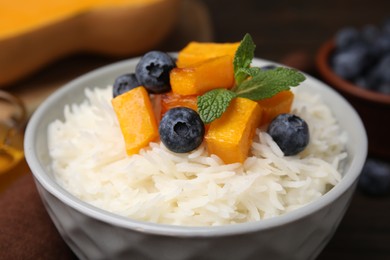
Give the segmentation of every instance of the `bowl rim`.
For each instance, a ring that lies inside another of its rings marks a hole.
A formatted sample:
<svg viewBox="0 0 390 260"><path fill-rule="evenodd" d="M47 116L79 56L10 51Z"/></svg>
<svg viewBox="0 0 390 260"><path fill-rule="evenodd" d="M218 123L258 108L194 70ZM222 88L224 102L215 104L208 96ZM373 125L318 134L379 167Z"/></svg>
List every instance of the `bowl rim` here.
<svg viewBox="0 0 390 260"><path fill-rule="evenodd" d="M114 72L130 63L134 63L138 61L140 57L137 57L107 65L89 72L69 82L49 96L37 109L33 114L27 126L25 134L25 150L26 160L30 168L35 179L45 190L68 206L81 213L90 217L115 226L150 234L184 237L209 237L228 236L256 232L262 230L266 230L286 225L290 223L298 221L316 212L330 204L345 193L355 184L362 168L367 154L367 137L364 126L358 114L345 98L328 86L320 81L308 75L305 75L313 82L320 85L326 93L339 101L349 113L354 122L358 125L359 136L361 137L358 153L353 157L348 170L345 175L339 183L329 191L314 202L283 215L259 221L228 225L207 227L182 226L163 224L159 224L135 220L103 210L80 200L65 190L45 173L45 167L39 161L38 156L35 152L36 136L39 134L37 130L41 119L45 114L47 109L60 100L62 95L73 89L80 87L85 80L95 77L101 73L109 71ZM277 63L258 58L254 58L254 63Z"/></svg>
<svg viewBox="0 0 390 260"><path fill-rule="evenodd" d="M349 94L350 95L358 98L363 100L367 100L371 102L378 103L386 105L390 105L390 95L383 94L373 91L358 87L353 83L342 78L333 71L329 64L329 57L336 48L335 39L330 39L322 44L319 49L317 53L315 58L315 62L319 72L325 81L326 81L330 84L335 88Z"/></svg>

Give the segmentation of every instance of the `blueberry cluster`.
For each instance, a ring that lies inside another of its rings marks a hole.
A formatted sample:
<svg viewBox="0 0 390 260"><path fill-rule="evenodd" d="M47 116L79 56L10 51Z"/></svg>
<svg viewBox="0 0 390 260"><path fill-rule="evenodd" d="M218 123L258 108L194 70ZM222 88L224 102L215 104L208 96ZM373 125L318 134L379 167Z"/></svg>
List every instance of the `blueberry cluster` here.
<svg viewBox="0 0 390 260"><path fill-rule="evenodd" d="M331 58L331 65L336 74L345 79L352 82L362 88L386 94L390 94L390 75L389 71L390 65L390 19L387 19L382 26L367 25L360 29L352 27L345 27L338 32L335 37L336 47L335 51Z"/></svg>

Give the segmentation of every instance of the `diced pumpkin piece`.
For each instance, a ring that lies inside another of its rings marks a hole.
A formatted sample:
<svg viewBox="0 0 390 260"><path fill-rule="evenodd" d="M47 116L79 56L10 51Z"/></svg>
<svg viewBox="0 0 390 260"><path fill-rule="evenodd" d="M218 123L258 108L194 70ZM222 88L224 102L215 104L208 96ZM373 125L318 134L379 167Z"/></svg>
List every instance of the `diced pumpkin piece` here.
<svg viewBox="0 0 390 260"><path fill-rule="evenodd" d="M175 68L170 71L170 80L172 91L177 94L182 95L200 95L210 90L218 88L231 88L234 83L233 58L229 56L223 56L211 59L196 64L191 67L181 68Z"/></svg>
<svg viewBox="0 0 390 260"><path fill-rule="evenodd" d="M158 137L158 129L154 112L148 93L144 87L140 86L131 90L112 99L112 104L118 119L121 130L125 141L126 151L128 155L132 155L138 153L140 149L147 146L152 141Z"/></svg>
<svg viewBox="0 0 390 260"><path fill-rule="evenodd" d="M205 136L206 143L209 154L214 154L218 156L226 163L234 163L238 162L243 163L248 155L256 129L261 121L261 110L257 102L244 98L234 98L231 102L224 114L219 118L210 123L209 129Z"/></svg>
<svg viewBox="0 0 390 260"><path fill-rule="evenodd" d="M262 111L262 119L260 125L262 125L270 123L274 118L280 114L284 113L288 113L290 112L294 96L294 94L290 91L283 91L279 93L270 98L265 99L258 101L258 103Z"/></svg>
<svg viewBox="0 0 390 260"><path fill-rule="evenodd" d="M193 95L187 96L180 95L172 92L168 92L161 95L161 115L165 114L169 109L176 107L182 106L193 109L193 110L197 111L197 96Z"/></svg>
<svg viewBox="0 0 390 260"><path fill-rule="evenodd" d="M190 42L186 47L179 52L177 61L176 63L179 68L187 67L199 62L204 61L208 59L215 58L221 56L229 56L233 59L236 51L240 43L239 42L235 43L208 43L194 42Z"/></svg>

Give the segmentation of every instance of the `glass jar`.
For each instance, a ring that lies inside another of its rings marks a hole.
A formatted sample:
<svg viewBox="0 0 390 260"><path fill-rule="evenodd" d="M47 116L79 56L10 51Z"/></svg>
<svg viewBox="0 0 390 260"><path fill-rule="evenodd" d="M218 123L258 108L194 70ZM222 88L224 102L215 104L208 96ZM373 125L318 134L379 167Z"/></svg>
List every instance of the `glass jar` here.
<svg viewBox="0 0 390 260"><path fill-rule="evenodd" d="M0 89L0 191L10 184L11 181L22 174L16 169L24 162L23 139L23 134L26 122L26 109L22 101L18 98L6 91Z"/></svg>

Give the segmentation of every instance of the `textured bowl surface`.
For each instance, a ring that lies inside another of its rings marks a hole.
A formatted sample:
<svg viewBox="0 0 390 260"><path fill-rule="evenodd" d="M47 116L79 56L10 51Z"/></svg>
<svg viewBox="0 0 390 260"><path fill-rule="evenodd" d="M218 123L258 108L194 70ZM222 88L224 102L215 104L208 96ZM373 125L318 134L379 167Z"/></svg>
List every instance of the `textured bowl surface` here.
<svg viewBox="0 0 390 260"><path fill-rule="evenodd" d="M329 63L331 55L335 48L334 40L330 40L322 45L317 54L316 61L317 68L322 78L332 87L341 93L350 102L360 115L366 128L369 142L369 150L373 155L385 158L390 160L390 138L388 138L390 131L390 125L385 122L385 115L390 115L390 96L361 88L348 81L345 80L337 75L332 69Z"/></svg>
<svg viewBox="0 0 390 260"><path fill-rule="evenodd" d="M367 141L364 127L358 115L345 99L329 87L310 76L300 88L315 93L319 93L334 112L342 127L350 135L347 147L349 155L342 181L331 190L315 202L285 215L257 222L215 227L186 227L155 224L131 220L94 207L75 198L56 183L51 172L46 133L48 124L56 119L63 119L63 106L68 103L81 102L84 98L84 88L97 86L105 87L113 82L116 76L133 70L138 60L132 59L110 65L89 73L71 82L52 95L39 107L30 120L25 134L25 151L27 161L34 175L38 190L52 219L62 236L79 258L84 259L254 259L314 259L330 239L344 215L355 188L357 180L366 157L367 149ZM255 59L254 64L260 66L271 63L260 59Z"/></svg>

